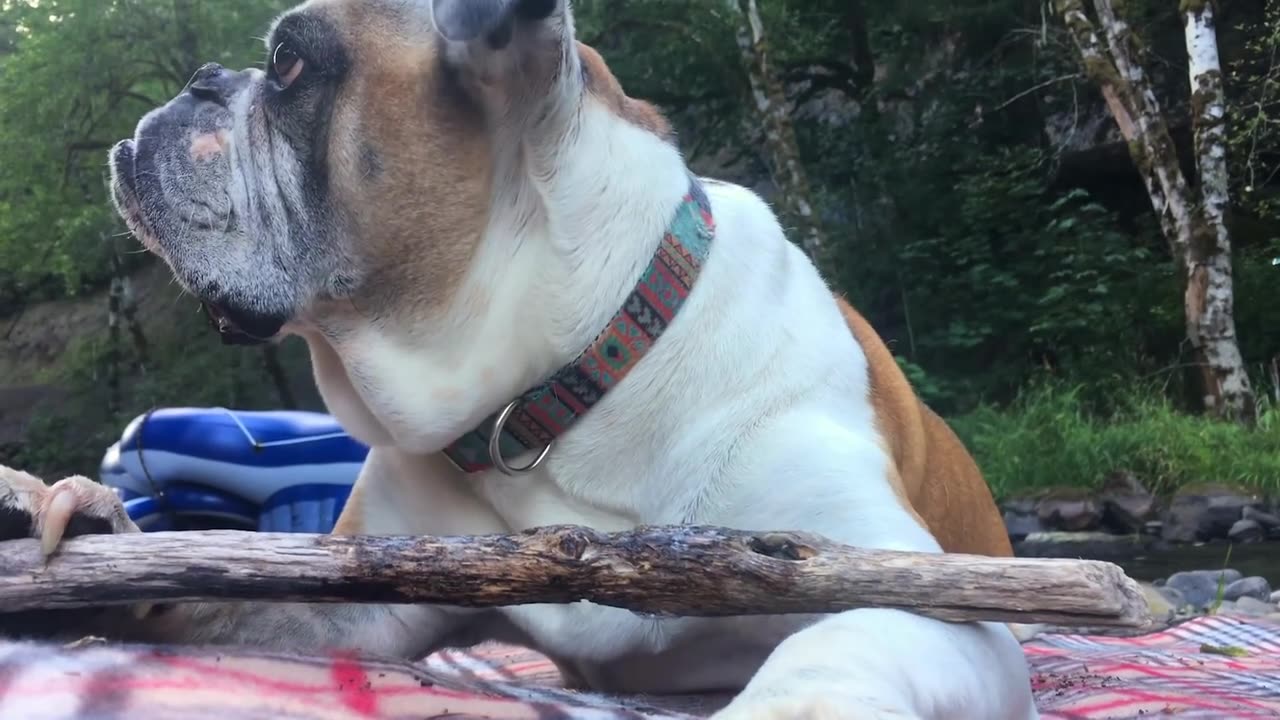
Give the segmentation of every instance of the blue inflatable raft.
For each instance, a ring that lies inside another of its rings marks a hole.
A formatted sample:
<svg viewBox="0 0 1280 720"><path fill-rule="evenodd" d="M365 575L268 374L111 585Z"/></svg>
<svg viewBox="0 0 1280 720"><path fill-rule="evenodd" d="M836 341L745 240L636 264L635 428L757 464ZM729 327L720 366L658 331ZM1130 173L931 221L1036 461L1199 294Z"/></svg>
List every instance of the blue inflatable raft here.
<svg viewBox="0 0 1280 720"><path fill-rule="evenodd" d="M166 408L139 416L126 427L120 440L108 449L101 465L100 480L119 495L132 519L145 531L224 528L277 532L329 532L340 514L369 449L346 434L331 416L319 413L290 411L236 411L220 408Z"/></svg>

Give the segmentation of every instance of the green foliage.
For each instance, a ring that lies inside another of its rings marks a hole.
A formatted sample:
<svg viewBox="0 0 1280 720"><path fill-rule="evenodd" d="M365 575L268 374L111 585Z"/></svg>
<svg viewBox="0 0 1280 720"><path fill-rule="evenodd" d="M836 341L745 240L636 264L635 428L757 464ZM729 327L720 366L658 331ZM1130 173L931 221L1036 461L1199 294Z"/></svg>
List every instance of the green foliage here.
<svg viewBox="0 0 1280 720"><path fill-rule="evenodd" d="M813 199L832 244L830 279L869 317L927 403L957 420L999 492L1030 486L1095 483L1109 470L1128 467L1168 486L1200 479L1277 483L1275 412L1259 433L1244 433L1181 414L1187 357L1180 285L1140 182L1126 156L1063 141L1063 128L1112 127L1061 29L1043 4L1012 0L956 3L939 0L759 0L772 65L801 107L793 120ZM261 35L271 17L294 0L0 0L0 318L24 303L101 289L115 255L134 265L145 261L113 216L105 192L105 152L112 142L131 133L138 117L176 92L199 64L212 59L237 68L262 62ZM578 33L601 51L630 95L656 102L675 121L683 151L697 169L757 187L767 185L756 122L730 16L722 0L576 0ZM1237 325L1247 361L1260 380L1280 350L1280 265L1280 155L1280 0L1234 6L1220 29L1228 75ZM46 378L72 391L73 404L36 421L24 464L89 470L126 420L156 404L272 405L273 394L252 350L220 348L196 323L182 321L171 334L150 338L155 353L146 373L126 376L119 413L109 412L103 337L85 337ZM1185 54L1176 5L1154 0L1128 0L1123 9L1144 35L1158 91L1171 109L1186 98ZM306 362L295 346L286 364L302 374Z"/></svg>
<svg viewBox="0 0 1280 720"><path fill-rule="evenodd" d="M1232 191L1237 204L1236 211L1247 226L1257 226L1265 235L1270 259L1280 258L1280 231L1276 230L1280 217L1280 191L1275 182L1280 173L1280 157L1275 150L1280 144L1280 0L1266 0L1265 6L1259 6L1258 12L1241 24L1240 31L1244 38L1240 52L1226 63L1229 107L1229 155L1232 172Z"/></svg>
<svg viewBox="0 0 1280 720"><path fill-rule="evenodd" d="M1225 571L1229 566L1232 546L1228 545L1226 556L1223 563L1223 571L1218 578L1215 593L1215 597L1209 608L1208 615L1215 615L1219 612L1225 599L1225 591L1228 584Z"/></svg>
<svg viewBox="0 0 1280 720"><path fill-rule="evenodd" d="M27 441L16 456L2 462L34 471L49 479L76 473L92 474L107 447L118 439L127 422L155 407L179 406L272 409L281 407L281 399L269 375L265 372L260 349L223 346L202 320L192 317L190 322L182 322L151 339L152 356L146 369L139 368L136 356L130 352L121 357L122 377L118 411L111 410L113 400L107 377L106 348L102 337L88 338L74 345L41 380L67 389L67 400L32 418ZM304 343L295 338L279 347L280 364L292 378L307 378L309 361ZM305 395L300 399L305 409L322 410L315 396Z"/></svg>
<svg viewBox="0 0 1280 720"><path fill-rule="evenodd" d="M1052 384L1032 385L1007 409L985 405L970 413L952 419L953 427L974 453L996 496L1007 497L1057 487L1098 487L1109 473L1123 469L1135 473L1155 492L1168 492L1183 486L1205 483L1233 484L1273 492L1280 490L1280 411L1268 407L1257 430L1249 430L1180 412L1161 396L1160 387L1136 384L1112 401L1116 410L1108 417L1101 417L1083 400L1080 388Z"/></svg>
<svg viewBox="0 0 1280 720"><path fill-rule="evenodd" d="M1102 394L1117 375L1134 374L1144 367L1143 347L1182 333L1174 269L1155 238L1143 233L1136 238L1121 231L1119 219L1082 190L1052 192L1051 157L1035 147L952 148L938 156L903 154L903 163L880 177L886 193L902 206L882 230L870 232L847 246L842 280L907 358L933 372L933 381L949 388L940 409L955 411L982 398L1009 399L1030 375L1047 367L1056 373L1088 382ZM950 166L944 174L938 170L939 161Z"/></svg>
<svg viewBox="0 0 1280 720"><path fill-rule="evenodd" d="M28 302L100 286L107 279L114 236L121 232L106 197L106 152L114 141L130 135L139 117L177 92L202 62L213 60L230 65L258 64L264 51L255 39L273 13L290 4L279 0L182 0L164 3L135 0L3 0L3 25L10 30L8 52L0 55L0 154L5 172L0 173L0 314L19 299Z"/></svg>

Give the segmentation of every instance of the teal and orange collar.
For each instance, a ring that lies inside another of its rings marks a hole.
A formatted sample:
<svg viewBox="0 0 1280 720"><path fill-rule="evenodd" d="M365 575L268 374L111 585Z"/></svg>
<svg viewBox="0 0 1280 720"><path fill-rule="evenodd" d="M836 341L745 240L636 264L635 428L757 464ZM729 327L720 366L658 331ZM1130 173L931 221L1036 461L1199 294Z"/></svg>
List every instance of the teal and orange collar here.
<svg viewBox="0 0 1280 720"><path fill-rule="evenodd" d="M557 439L629 373L668 327L690 293L708 255L715 230L709 202L699 181L691 176L690 189L679 206L651 262L626 300L607 326L583 353L540 385L520 396L444 450L445 454L462 472L473 473L495 468L511 476L532 470L544 459ZM540 453L525 467L513 468L504 460L532 452Z"/></svg>

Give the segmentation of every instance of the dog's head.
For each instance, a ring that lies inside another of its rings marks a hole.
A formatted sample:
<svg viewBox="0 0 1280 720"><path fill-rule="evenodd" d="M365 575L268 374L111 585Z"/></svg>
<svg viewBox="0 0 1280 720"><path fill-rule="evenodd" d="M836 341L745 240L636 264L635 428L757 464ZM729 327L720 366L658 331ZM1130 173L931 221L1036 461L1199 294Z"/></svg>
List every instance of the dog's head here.
<svg viewBox="0 0 1280 720"><path fill-rule="evenodd" d="M263 67L235 71L212 63L200 68L179 95L141 119L134 138L119 142L111 151L112 188L117 209L141 241L170 264L179 280L225 323L256 339L270 338L289 322L342 307L377 313L388 304L428 306L445 304L471 261L488 218L493 174L493 139L500 126L525 121L518 110L547 91L569 52L579 62L566 0L311 0L280 17L269 31Z"/></svg>

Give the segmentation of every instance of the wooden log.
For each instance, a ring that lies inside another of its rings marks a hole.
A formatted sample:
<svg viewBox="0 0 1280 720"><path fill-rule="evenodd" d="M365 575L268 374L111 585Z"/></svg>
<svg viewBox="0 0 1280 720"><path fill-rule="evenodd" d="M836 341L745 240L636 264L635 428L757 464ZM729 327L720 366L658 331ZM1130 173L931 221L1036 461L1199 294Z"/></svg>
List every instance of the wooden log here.
<svg viewBox="0 0 1280 720"><path fill-rule="evenodd" d="M157 602L238 600L322 602L412 602L474 607L588 601L660 616L712 616L833 612L860 607L902 608L947 621L981 620L1078 626L1144 627L1149 621L1147 604L1138 586L1118 566L1098 561L1000 558L858 549L802 533L754 533L711 527L650 527L610 534L564 525L517 534L468 537L346 536L212 531L83 536L66 541L45 563L36 540L0 542L0 612Z"/></svg>

